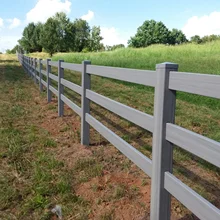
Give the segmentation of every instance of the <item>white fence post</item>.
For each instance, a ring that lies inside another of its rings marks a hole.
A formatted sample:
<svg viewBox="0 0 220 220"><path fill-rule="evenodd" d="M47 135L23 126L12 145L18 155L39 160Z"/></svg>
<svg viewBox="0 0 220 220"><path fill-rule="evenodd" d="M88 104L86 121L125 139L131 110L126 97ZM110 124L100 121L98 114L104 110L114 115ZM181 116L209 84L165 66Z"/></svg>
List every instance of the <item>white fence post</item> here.
<svg viewBox="0 0 220 220"><path fill-rule="evenodd" d="M49 65L49 61L51 61L51 59L47 59L46 61L46 65L47 79L47 101L50 102L51 102L52 96L52 91L51 93L49 86L50 88L51 82L51 78L50 80L49 74L51 71L51 65Z"/></svg>
<svg viewBox="0 0 220 220"><path fill-rule="evenodd" d="M84 145L89 146L90 136L90 127L85 118L86 114L86 113L90 113L90 101L87 97L86 99L86 90L91 88L91 79L90 74L87 73L87 65L89 65L92 63L89 61L83 61L82 64L82 87L81 106L81 144Z"/></svg>
<svg viewBox="0 0 220 220"><path fill-rule="evenodd" d="M169 89L169 79L170 71L178 71L178 65L171 63L164 63L156 65L157 83L155 88L154 115L154 125L152 153L152 171L151 194L151 220L170 220L170 201L171 197L169 193L165 190L164 185L164 175L166 171L172 172L173 152L173 145L165 139L166 127L166 123L174 123L175 119L175 112L176 92Z"/></svg>
<svg viewBox="0 0 220 220"><path fill-rule="evenodd" d="M61 80L64 76L64 70L61 66L61 63L65 61L63 60L59 60L58 63L58 115L59 117L63 116L64 112L64 104L62 100L61 99L61 94L62 96L64 91L64 87L61 83Z"/></svg>
<svg viewBox="0 0 220 220"><path fill-rule="evenodd" d="M42 71L41 73L42 67L42 62L41 64L42 59L40 57L39 62L39 88L41 93L43 91L42 78Z"/></svg>

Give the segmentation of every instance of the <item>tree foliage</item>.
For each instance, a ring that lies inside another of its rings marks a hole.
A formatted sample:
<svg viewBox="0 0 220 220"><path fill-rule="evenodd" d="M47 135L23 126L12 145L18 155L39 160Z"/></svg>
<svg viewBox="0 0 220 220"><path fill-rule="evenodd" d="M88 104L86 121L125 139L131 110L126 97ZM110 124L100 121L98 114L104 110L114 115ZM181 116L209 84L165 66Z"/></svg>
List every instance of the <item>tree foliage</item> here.
<svg viewBox="0 0 220 220"><path fill-rule="evenodd" d="M90 28L88 23L87 22L87 21L80 19L76 19L73 24L74 32L75 36L74 47L74 51L79 52L81 52L84 48L89 47L89 46Z"/></svg>
<svg viewBox="0 0 220 220"><path fill-rule="evenodd" d="M21 46L19 45L17 45L12 49L11 50L9 49L6 50L6 54L16 54L16 52L22 53L23 55L24 52Z"/></svg>
<svg viewBox="0 0 220 220"><path fill-rule="evenodd" d="M91 30L91 31L89 39L89 51L95 51L95 52L100 50L105 46L100 42L104 39L103 38L101 35L101 30L99 26L93 26Z"/></svg>
<svg viewBox="0 0 220 220"><path fill-rule="evenodd" d="M41 36L41 43L46 52L48 52L50 55L51 57L56 51L57 53L58 49L60 41L60 35L58 29L58 22L56 19L50 18L49 18L45 24L44 24Z"/></svg>
<svg viewBox="0 0 220 220"><path fill-rule="evenodd" d="M40 52L43 50L47 52L52 56L55 52L88 52L92 51L95 52L104 50L111 51L116 49L126 47L122 44L110 46L104 46L102 42L103 38L101 35L101 30L99 26L90 27L87 21L80 19L70 20L65 13L61 12L56 14L48 19L45 24L39 23L30 23L24 28L22 37L19 41L20 50L21 49L26 52ZM154 44L162 44L173 45L188 42L186 37L181 30L175 29L169 30L162 22L158 22L154 20L147 20L137 29L137 33L128 41L128 46L137 48L144 47ZM220 35L213 35L201 37L197 35L193 36L189 41L198 44L220 39ZM15 52L15 50L8 50L8 52Z"/></svg>
<svg viewBox="0 0 220 220"><path fill-rule="evenodd" d="M107 51L111 51L122 48L125 48L125 45L123 44L119 44L111 46L107 45L106 48Z"/></svg>
<svg viewBox="0 0 220 220"><path fill-rule="evenodd" d="M170 33L169 44L173 44L172 45L185 43L187 42L187 38L186 37L181 30L176 29L172 29L172 31L170 31Z"/></svg>
<svg viewBox="0 0 220 220"><path fill-rule="evenodd" d="M137 32L134 37L130 37L132 38L128 41L128 45L130 46L139 48L140 47L146 47L153 44L165 44L169 42L169 31L167 27L161 22L157 22L154 20L148 20L144 22L142 26L140 26L137 30Z"/></svg>
<svg viewBox="0 0 220 220"><path fill-rule="evenodd" d="M29 23L27 27L26 26L23 32L22 37L19 41L19 43L25 51L30 52L41 52L42 50L42 46L40 40L40 38L42 30L43 25L40 23L36 24L32 23Z"/></svg>
<svg viewBox="0 0 220 220"><path fill-rule="evenodd" d="M55 52L68 52L72 51L76 52L80 52L84 49L91 51L98 51L105 47L101 43L102 40L100 27L95 26L91 29L87 21L81 19L77 19L71 23L70 19L62 12L60 13L56 13L55 16L51 17L47 20L45 24L39 23L38 24L30 23L24 29L22 37L19 41L19 43L23 49L27 52L41 52L43 48L47 52L52 56Z"/></svg>
<svg viewBox="0 0 220 220"><path fill-rule="evenodd" d="M193 43L197 43L198 44L210 42L217 40L220 40L220 35L215 35L214 34L210 35L208 37L208 35L201 38L201 37L197 35L193 36L192 36L190 41Z"/></svg>
<svg viewBox="0 0 220 220"><path fill-rule="evenodd" d="M186 42L187 42L187 40L184 34L180 30L174 29L171 31L161 22L157 22L154 20L146 20L137 30L137 32L134 37L133 37L128 41L128 45L131 47L135 47L137 48L142 47L146 47L153 44L180 44Z"/></svg>
<svg viewBox="0 0 220 220"><path fill-rule="evenodd" d="M190 39L191 42L193 43L197 43L198 44L202 43L202 40L199 35L194 35L196 36L192 36Z"/></svg>

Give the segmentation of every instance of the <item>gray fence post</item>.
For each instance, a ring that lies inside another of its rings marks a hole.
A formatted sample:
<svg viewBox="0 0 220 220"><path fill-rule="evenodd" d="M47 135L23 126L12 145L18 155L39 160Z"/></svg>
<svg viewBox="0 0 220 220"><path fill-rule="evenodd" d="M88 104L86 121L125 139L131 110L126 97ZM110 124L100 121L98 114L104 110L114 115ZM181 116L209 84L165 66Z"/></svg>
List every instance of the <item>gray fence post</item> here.
<svg viewBox="0 0 220 220"><path fill-rule="evenodd" d="M34 58L30 59L32 60L31 72L32 72L33 81L35 81L34 70L34 66L33 68L34 64Z"/></svg>
<svg viewBox="0 0 220 220"><path fill-rule="evenodd" d="M26 67L25 60L26 62L25 58L25 55L23 55L23 64L26 72Z"/></svg>
<svg viewBox="0 0 220 220"><path fill-rule="evenodd" d="M34 75L35 83L37 83L37 77L36 79L37 73L37 58L34 58Z"/></svg>
<svg viewBox="0 0 220 220"><path fill-rule="evenodd" d="M175 119L175 112L176 92L168 89L170 71L178 71L178 65L171 63L156 64L157 79L157 83L155 89L154 125L152 155L152 171L151 194L151 220L170 220L170 201L171 197L169 193L165 190L164 185L164 175L166 171L172 172L173 147L172 144L165 139L166 127L166 123L174 123Z"/></svg>
<svg viewBox="0 0 220 220"><path fill-rule="evenodd" d="M27 72L30 77L29 69L29 65L30 61L29 57L27 57Z"/></svg>
<svg viewBox="0 0 220 220"><path fill-rule="evenodd" d="M33 61L31 57L30 59L30 70L31 78L33 79L32 69L32 65Z"/></svg>
<svg viewBox="0 0 220 220"><path fill-rule="evenodd" d="M29 56L29 76L31 77L32 76L31 73L31 58Z"/></svg>
<svg viewBox="0 0 220 220"><path fill-rule="evenodd" d="M42 62L41 64L42 59L40 57L39 62L39 88L41 93L43 91L42 78L42 71L41 73L42 67Z"/></svg>
<svg viewBox="0 0 220 220"><path fill-rule="evenodd" d="M33 70L33 58L31 58L30 69L30 74L31 72L32 81L34 79Z"/></svg>
<svg viewBox="0 0 220 220"><path fill-rule="evenodd" d="M27 65L27 60L28 62L26 55L25 57L25 68L26 74L28 74Z"/></svg>
<svg viewBox="0 0 220 220"><path fill-rule="evenodd" d="M62 95L64 91L64 87L61 83L61 80L64 76L64 70L61 66L61 63L65 61L63 60L59 60L58 63L58 115L59 117L63 116L64 112L64 104L61 98L61 94Z"/></svg>
<svg viewBox="0 0 220 220"><path fill-rule="evenodd" d="M89 75L87 72L87 65L89 65L92 63L89 61L83 61L82 64L82 94L81 99L82 97L81 104L81 144L84 145L89 146L90 137L90 127L85 118L86 117L86 113L90 113L90 101L87 97L86 99L86 89L90 89L91 85L90 73Z"/></svg>
<svg viewBox="0 0 220 220"><path fill-rule="evenodd" d="M49 65L49 61L51 61L51 59L47 59L46 61L46 65L47 77L47 101L50 102L51 102L52 96L52 94L49 87L50 87L51 83L51 78L50 80L49 74L51 71L51 65Z"/></svg>

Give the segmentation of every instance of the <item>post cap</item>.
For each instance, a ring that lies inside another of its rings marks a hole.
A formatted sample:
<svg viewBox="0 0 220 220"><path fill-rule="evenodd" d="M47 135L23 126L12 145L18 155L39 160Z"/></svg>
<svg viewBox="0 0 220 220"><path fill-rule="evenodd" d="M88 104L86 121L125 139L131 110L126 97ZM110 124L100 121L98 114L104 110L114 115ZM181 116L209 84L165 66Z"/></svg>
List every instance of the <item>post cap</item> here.
<svg viewBox="0 0 220 220"><path fill-rule="evenodd" d="M169 62L163 62L165 63L161 63L156 65L156 69L178 69L178 64Z"/></svg>
<svg viewBox="0 0 220 220"><path fill-rule="evenodd" d="M87 60L82 61L83 64L91 64L91 61Z"/></svg>

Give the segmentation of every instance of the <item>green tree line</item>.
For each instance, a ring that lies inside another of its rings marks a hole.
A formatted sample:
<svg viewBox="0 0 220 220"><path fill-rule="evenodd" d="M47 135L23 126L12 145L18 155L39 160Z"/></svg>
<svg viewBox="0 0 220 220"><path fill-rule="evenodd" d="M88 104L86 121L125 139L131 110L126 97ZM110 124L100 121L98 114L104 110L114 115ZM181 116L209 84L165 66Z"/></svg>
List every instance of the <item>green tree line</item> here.
<svg viewBox="0 0 220 220"><path fill-rule="evenodd" d="M44 51L48 52L51 56L57 52L82 52L83 50L88 51L97 51L101 50L105 47L101 42L102 40L100 27L94 26L91 29L89 25L85 20L77 19L72 22L67 17L65 13L56 13L56 15L48 19L45 24L39 23L35 24L30 22L25 28L22 35L22 38L18 41L23 50L27 52L39 52Z"/></svg>
<svg viewBox="0 0 220 220"><path fill-rule="evenodd" d="M12 50L5 51L8 53L14 53L18 51L30 53L33 52L40 52L44 51L49 53L51 56L57 52L85 52L104 51L102 50L110 51L125 47L125 45L121 44L110 46L105 46L100 42L104 39L101 35L101 31L99 26L90 27L86 20L79 19L75 19L72 23L65 13L56 13L55 16L49 18L44 24L40 23L29 23L23 30L22 38L18 41L20 45L16 45ZM175 28L171 30L168 29L162 21L158 22L154 20L146 20L137 30L136 34L128 40L128 46L136 48L145 47L155 44L161 44L172 45L181 44L189 42L198 44L220 39L220 35L213 35L201 37L197 35L193 36L189 41L182 31Z"/></svg>
<svg viewBox="0 0 220 220"><path fill-rule="evenodd" d="M145 47L149 46L153 44L164 44L173 45L185 43L189 42L192 43L197 43L197 44L209 42L220 39L220 35L213 35L201 37L197 35L193 36L192 36L189 41L181 30L175 29L170 30L161 22L157 22L154 20L146 20L137 30L137 32L133 38L132 36L128 42L128 46L137 48L141 47Z"/></svg>

